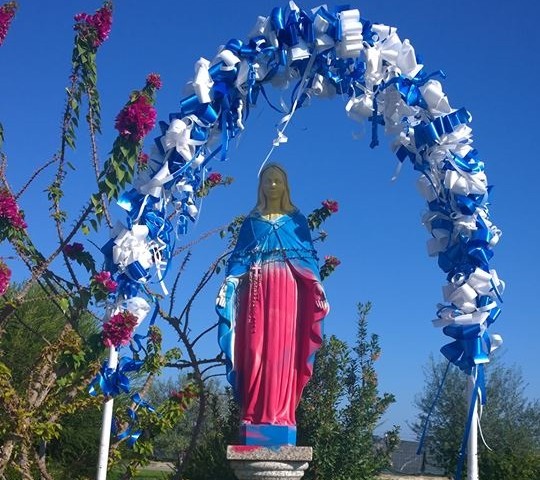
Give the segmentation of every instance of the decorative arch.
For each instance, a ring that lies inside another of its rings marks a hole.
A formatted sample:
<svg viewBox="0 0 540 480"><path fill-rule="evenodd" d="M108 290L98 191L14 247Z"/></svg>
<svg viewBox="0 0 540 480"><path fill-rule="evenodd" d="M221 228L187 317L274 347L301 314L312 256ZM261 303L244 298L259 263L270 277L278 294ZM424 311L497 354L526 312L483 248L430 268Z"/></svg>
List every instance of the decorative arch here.
<svg viewBox="0 0 540 480"><path fill-rule="evenodd" d="M342 7L332 10L323 5L307 11L291 1L288 8L274 8L268 17L259 17L247 40L231 39L211 62L201 57L196 63L191 95L180 101L180 111L170 114L168 123L160 122L162 135L157 138L150 169L136 181L134 189L122 195L118 203L129 213L127 225L103 250L118 274L119 288L117 305L136 314L140 322L150 308L139 295L140 286L155 272L161 282L171 257L174 232L184 235L198 214L196 193L207 181L213 158L227 158L229 142L248 126L250 109L258 102L268 101L265 88L293 85L291 101L279 124L272 149L286 141L285 131L296 110L307 106L309 99L339 95L347 97L346 114L355 121L371 123L371 148L379 145L379 133L383 128L400 165L407 163L419 172L418 187L428 206L421 221L432 237L427 242L429 256L435 257L446 278L442 300L433 323L451 338L440 350L448 359L468 374L489 361L489 353L502 342L500 336L488 334L489 326L498 319L504 284L489 263L502 233L489 217L489 187L483 163L472 144L471 115L465 108L452 108L439 80L445 76L441 71L428 73L408 39L401 40L395 27L373 23L361 17L359 10ZM176 227L171 221L171 210L176 217ZM478 382L478 391L483 392L483 384Z"/></svg>

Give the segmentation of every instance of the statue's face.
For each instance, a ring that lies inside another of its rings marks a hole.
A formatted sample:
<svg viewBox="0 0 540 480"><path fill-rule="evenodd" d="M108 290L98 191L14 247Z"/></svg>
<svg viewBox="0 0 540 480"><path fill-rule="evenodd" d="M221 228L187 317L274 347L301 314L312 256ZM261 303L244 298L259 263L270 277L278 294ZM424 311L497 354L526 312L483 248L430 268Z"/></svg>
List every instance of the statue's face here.
<svg viewBox="0 0 540 480"><path fill-rule="evenodd" d="M261 180L263 193L268 200L274 200L281 199L285 191L285 180L281 172L274 168L269 168L264 172Z"/></svg>

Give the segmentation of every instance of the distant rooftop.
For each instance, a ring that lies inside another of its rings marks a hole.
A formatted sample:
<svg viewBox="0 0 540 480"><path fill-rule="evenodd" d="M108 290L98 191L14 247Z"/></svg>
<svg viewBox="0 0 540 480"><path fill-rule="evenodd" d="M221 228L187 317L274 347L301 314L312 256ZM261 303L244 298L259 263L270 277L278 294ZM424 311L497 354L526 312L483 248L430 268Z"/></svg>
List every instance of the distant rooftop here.
<svg viewBox="0 0 540 480"><path fill-rule="evenodd" d="M392 455L392 467L389 469L393 472L411 475L417 474L436 475L443 475L443 470L433 465L433 461L429 455L424 452L418 456L416 453L418 446L418 442L412 441L402 440Z"/></svg>

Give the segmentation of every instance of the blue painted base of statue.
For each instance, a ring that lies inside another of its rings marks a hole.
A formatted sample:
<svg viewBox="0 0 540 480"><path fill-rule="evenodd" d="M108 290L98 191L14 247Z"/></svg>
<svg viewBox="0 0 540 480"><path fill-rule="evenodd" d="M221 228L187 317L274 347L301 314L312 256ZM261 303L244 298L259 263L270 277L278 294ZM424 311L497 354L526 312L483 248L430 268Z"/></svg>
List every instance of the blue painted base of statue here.
<svg viewBox="0 0 540 480"><path fill-rule="evenodd" d="M245 424L240 427L240 440L243 445L254 446L279 447L282 446L296 446L296 426L282 425L256 424Z"/></svg>

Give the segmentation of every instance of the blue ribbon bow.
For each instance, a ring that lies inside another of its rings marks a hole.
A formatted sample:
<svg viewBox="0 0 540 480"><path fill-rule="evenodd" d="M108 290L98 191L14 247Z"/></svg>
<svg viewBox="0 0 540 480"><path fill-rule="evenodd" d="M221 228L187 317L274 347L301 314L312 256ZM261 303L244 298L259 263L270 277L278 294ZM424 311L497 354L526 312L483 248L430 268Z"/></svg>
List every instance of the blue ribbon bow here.
<svg viewBox="0 0 540 480"><path fill-rule="evenodd" d="M100 371L90 383L89 390L90 395L95 396L98 394L97 385L103 394L110 397L114 397L123 392L129 394L130 386L130 382L127 373L139 371L143 364L143 361L131 359L127 357L122 357L119 361L117 368L115 369L109 367L108 362L104 362Z"/></svg>

